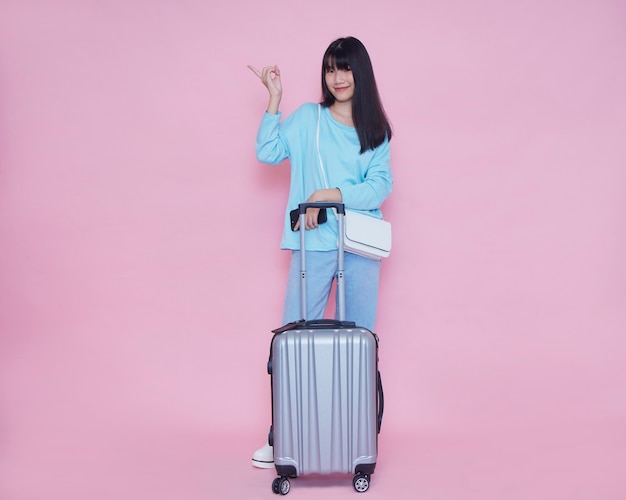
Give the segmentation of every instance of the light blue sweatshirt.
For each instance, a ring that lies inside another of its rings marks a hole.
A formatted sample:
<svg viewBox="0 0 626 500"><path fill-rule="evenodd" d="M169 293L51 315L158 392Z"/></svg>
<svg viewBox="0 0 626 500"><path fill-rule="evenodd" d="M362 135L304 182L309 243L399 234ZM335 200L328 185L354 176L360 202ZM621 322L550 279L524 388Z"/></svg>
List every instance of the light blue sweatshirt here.
<svg viewBox="0 0 626 500"><path fill-rule="evenodd" d="M389 140L385 141L375 149L360 154L360 143L355 128L346 126L336 121L332 116L329 109L322 106L319 137L320 151L325 170L329 188L339 188L346 208L367 212L376 217L383 217L379 207L391 192L393 179L390 167ZM291 230L289 212L297 208L299 203L305 202L314 191L326 188L318 160L316 141L318 105L307 102L281 122L282 114L264 114L257 136L256 147L257 157L260 162L276 165L289 157L291 166L290 190L284 218L284 228L281 243L281 249L300 249L299 233ZM328 211L328 222L306 233L306 250L327 251L337 249L337 222L332 211Z"/></svg>

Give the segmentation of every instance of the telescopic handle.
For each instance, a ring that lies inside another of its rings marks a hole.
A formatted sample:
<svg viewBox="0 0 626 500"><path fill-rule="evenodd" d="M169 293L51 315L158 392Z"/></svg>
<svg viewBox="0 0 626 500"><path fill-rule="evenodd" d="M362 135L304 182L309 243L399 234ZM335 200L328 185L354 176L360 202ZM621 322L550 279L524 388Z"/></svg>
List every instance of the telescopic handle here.
<svg viewBox="0 0 626 500"><path fill-rule="evenodd" d="M305 217L307 208L333 208L337 210L338 216L338 256L337 279L337 301L338 319L342 321L346 319L345 299L344 264L344 225L345 207L343 203L339 202L312 202L299 204L300 253L300 283L301 313L302 319L312 319L307 317L306 268L305 235Z"/></svg>
<svg viewBox="0 0 626 500"><path fill-rule="evenodd" d="M339 202L308 202L299 204L299 214L305 214L308 207L309 208L335 208L339 214L345 214L345 207L343 203Z"/></svg>

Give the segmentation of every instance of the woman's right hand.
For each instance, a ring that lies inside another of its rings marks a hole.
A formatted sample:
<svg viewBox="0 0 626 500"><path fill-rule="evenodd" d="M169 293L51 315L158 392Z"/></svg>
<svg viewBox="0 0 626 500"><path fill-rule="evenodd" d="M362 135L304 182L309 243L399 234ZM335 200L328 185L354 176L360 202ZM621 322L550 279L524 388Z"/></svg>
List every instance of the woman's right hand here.
<svg viewBox="0 0 626 500"><path fill-rule="evenodd" d="M248 64L248 67L262 82L268 90L271 98L276 98L280 99L282 95L282 85L280 77L280 71L277 65L264 67L261 71Z"/></svg>

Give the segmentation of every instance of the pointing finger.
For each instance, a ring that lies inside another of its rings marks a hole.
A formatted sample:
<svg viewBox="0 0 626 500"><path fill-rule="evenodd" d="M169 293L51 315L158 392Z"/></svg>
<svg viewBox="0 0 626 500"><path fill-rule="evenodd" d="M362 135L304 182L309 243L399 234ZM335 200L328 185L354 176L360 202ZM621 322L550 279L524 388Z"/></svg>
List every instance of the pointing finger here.
<svg viewBox="0 0 626 500"><path fill-rule="evenodd" d="M256 74L256 76L262 79L262 72L257 69L251 65L248 65L248 67L252 72Z"/></svg>

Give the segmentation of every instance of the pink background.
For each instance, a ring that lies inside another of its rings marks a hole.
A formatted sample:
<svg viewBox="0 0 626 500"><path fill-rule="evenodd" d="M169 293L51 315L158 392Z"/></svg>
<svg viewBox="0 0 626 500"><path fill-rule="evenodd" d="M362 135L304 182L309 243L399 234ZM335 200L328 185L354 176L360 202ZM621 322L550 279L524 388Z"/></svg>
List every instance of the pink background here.
<svg viewBox="0 0 626 500"><path fill-rule="evenodd" d="M318 101L321 54L331 40L352 33L370 50L383 100L396 132L391 147L396 186L383 210L394 226L394 251L384 264L378 329L387 403L378 467L368 499L626 499L626 139L626 4L620 0L503 2L499 0L347 1L200 2L196 0L72 1L0 0L0 499L7 500L274 498L269 486L274 473L250 468L250 453L263 442L270 421L269 378L265 372L271 331L279 323L288 255L277 249L289 175L287 165L271 168L256 162L253 140L268 97L246 65L280 64L285 90L282 108L288 114L304 101ZM301 479L292 482L293 498L346 497L354 492L346 482Z"/></svg>

